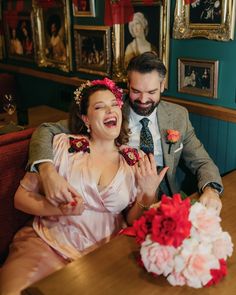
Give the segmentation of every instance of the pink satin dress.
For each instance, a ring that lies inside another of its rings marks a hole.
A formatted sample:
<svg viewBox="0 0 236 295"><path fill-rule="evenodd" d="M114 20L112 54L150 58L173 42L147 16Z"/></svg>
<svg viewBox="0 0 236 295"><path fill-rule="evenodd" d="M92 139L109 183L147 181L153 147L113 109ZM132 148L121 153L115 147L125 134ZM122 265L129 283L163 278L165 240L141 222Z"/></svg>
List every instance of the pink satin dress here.
<svg viewBox="0 0 236 295"><path fill-rule="evenodd" d="M90 169L89 152L82 152L69 153L68 150L70 148L69 135L61 134L54 137L53 149L54 151L54 162L57 169L62 176L83 196L85 204L85 209L81 216L34 217L33 227L26 227L20 230L14 238L9 256L2 269L0 277L0 282L2 286L2 291L1 295L14 294L20 294L20 290L25 288L34 282L44 277L63 266L89 252L98 246L106 242L120 230L123 224L122 211L134 202L137 190L135 184L135 178L131 166L129 166L124 157L120 154L120 163L118 171L108 186L100 190L93 178L93 171ZM21 184L26 190L39 192L40 181L37 173L27 173L21 182ZM26 266L22 270L22 264Z"/></svg>

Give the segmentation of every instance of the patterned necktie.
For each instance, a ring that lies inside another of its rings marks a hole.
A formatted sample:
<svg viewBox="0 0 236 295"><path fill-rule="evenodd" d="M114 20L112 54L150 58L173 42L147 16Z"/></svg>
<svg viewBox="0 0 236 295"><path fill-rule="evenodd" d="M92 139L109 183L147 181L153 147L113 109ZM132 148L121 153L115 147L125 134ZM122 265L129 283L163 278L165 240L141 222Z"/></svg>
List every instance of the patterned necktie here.
<svg viewBox="0 0 236 295"><path fill-rule="evenodd" d="M142 125L142 127L140 133L140 149L146 153L146 154L151 153L153 154L154 152L154 145L152 135L148 127L148 124L150 120L148 118L144 118L140 120L140 122Z"/></svg>

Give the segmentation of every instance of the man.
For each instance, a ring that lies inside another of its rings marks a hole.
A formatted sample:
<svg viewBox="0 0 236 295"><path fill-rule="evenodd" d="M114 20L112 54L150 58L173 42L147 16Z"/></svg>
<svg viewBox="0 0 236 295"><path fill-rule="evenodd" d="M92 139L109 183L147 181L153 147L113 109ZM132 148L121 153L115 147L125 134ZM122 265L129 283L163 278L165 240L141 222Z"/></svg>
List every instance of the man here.
<svg viewBox="0 0 236 295"><path fill-rule="evenodd" d="M187 110L181 106L160 100L161 94L164 90L166 69L163 63L158 59L156 54L152 52L147 52L133 58L130 62L127 69L129 97L125 101L123 110L129 118L129 126L131 133L129 144L130 146L143 149L146 153L153 152L157 167L168 166L167 176L161 188L162 192L169 194L177 193L180 189L176 184L176 171L181 157L187 166L197 178L199 191L201 194L200 200L205 206L214 208L219 213L222 206L219 196L223 189L220 175L218 169L210 158L203 146L196 136L193 128L190 122ZM56 205L60 202L67 202L73 199L73 195L78 196L77 192L67 183L63 177L58 175L52 163L53 158L51 144L54 133L69 132L67 126L66 122L61 121L60 124L44 124L34 133L30 148L30 155L29 164L33 163L37 166L42 179L47 199ZM176 141L172 142L168 140L167 133L170 129L179 135Z"/></svg>

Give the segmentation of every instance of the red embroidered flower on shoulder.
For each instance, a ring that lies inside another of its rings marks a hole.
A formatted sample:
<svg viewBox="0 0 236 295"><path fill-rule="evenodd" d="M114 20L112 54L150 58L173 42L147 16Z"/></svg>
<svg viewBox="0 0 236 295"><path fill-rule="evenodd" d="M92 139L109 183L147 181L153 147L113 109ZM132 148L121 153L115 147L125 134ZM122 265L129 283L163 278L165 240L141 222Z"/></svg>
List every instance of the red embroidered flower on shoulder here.
<svg viewBox="0 0 236 295"><path fill-rule="evenodd" d="M137 149L129 147L126 147L120 150L121 155L125 158L125 159L128 164L128 165L132 166L136 164L139 161L140 157L140 156Z"/></svg>
<svg viewBox="0 0 236 295"><path fill-rule="evenodd" d="M70 143L70 148L68 150L69 153L79 152L83 151L81 152L88 152L89 154L90 150L89 145L89 141L85 138L77 138L69 137Z"/></svg>

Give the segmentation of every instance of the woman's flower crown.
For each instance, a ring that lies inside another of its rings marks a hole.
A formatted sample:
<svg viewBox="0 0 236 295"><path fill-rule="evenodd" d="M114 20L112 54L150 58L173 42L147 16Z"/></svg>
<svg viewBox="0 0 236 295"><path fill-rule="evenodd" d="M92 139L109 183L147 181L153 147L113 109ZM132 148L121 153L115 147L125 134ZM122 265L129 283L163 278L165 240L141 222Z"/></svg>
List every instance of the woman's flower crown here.
<svg viewBox="0 0 236 295"><path fill-rule="evenodd" d="M117 86L116 85L113 81L107 78L102 79L104 80L95 80L91 81L87 80L86 82L81 84L79 88L77 88L75 92L74 91L75 96L74 98L77 105L80 105L83 95L82 94L85 89L96 85L105 85L115 96L119 107L121 108L123 104L123 99L122 101L123 94L123 90Z"/></svg>

